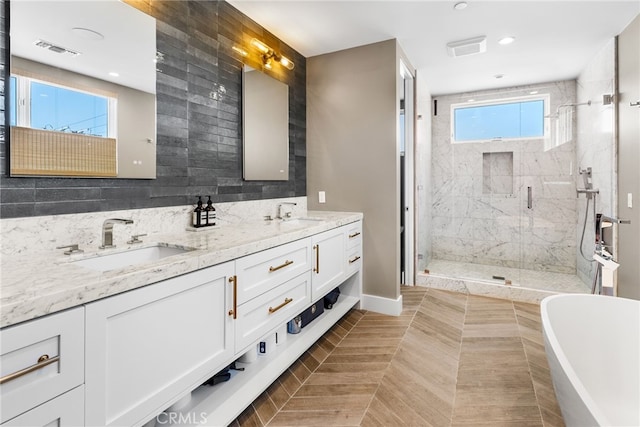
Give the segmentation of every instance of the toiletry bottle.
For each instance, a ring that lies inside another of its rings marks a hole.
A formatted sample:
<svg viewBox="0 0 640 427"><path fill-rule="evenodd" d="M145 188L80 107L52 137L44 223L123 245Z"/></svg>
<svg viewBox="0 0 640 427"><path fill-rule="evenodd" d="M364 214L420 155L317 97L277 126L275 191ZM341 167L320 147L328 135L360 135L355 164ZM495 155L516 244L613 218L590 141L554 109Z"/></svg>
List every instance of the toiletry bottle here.
<svg viewBox="0 0 640 427"><path fill-rule="evenodd" d="M212 204L211 196L207 196L208 198L207 204L205 208L206 216L207 217L206 221L206 225L209 226L213 226L215 225L216 217L216 212L215 208Z"/></svg>
<svg viewBox="0 0 640 427"><path fill-rule="evenodd" d="M205 219L205 223L202 222L203 216L203 214L207 215L204 211L201 196L198 196L198 201L196 207L193 212L192 219L192 225L197 228L201 227L207 224ZM206 216L204 217L206 220Z"/></svg>

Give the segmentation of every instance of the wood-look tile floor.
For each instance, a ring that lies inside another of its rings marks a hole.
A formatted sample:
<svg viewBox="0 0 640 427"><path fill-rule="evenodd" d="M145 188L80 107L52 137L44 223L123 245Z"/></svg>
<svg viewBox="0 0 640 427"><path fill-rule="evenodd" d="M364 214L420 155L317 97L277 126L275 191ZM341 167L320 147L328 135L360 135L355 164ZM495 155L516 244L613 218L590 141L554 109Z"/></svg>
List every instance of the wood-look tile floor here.
<svg viewBox="0 0 640 427"><path fill-rule="evenodd" d="M353 309L321 338L233 422L232 426L516 426L564 426L555 396L544 350L541 328L539 306L419 287L403 287L404 310L400 316L394 317Z"/></svg>

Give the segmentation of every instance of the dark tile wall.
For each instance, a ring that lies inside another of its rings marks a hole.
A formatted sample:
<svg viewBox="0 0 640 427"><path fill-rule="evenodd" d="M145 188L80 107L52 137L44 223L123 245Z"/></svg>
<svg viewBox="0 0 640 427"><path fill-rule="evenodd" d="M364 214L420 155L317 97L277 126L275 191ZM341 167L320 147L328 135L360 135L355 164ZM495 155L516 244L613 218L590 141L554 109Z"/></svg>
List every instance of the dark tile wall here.
<svg viewBox="0 0 640 427"><path fill-rule="evenodd" d="M253 200L306 195L306 66L304 57L224 1L174 1L126 0L132 5L157 19L157 50L165 56L159 64L157 76L157 180L57 178L12 178L7 176L4 114L0 126L0 217L5 218L193 204L196 195L211 195L214 202ZM296 67L292 72L276 65L271 75L289 85L290 123L289 127L290 145L289 182L242 181L241 72L242 61L256 68L262 67L256 57L241 58L230 48L235 45L247 46L252 37L258 38L294 61ZM0 51L2 63L0 70L0 89L4 88L6 56L8 49L7 25L4 17L6 0L2 0L3 19L0 29Z"/></svg>

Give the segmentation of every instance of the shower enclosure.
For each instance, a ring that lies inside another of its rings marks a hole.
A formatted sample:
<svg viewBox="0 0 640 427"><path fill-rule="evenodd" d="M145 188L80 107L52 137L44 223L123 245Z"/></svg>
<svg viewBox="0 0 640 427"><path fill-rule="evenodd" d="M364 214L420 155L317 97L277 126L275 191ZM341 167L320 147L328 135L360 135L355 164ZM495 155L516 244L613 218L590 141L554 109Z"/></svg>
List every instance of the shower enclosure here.
<svg viewBox="0 0 640 427"><path fill-rule="evenodd" d="M577 128L578 117L586 113L586 118L605 118L597 121L597 126L612 126L613 121L607 121L602 102L588 102L580 97L591 96L588 90L605 91L601 81L592 87L582 79L504 89L436 97L432 119L431 158L431 184L430 223L426 226L428 238L422 239L417 282L447 287L471 286L491 284L498 285L496 293L533 290L560 292L590 292L592 263L580 258L579 246L587 198L578 199L576 193L580 170L593 167L595 187L605 187L605 197L612 197L613 171L607 158L600 158L596 153L603 147L589 147L591 142L583 133L591 132L588 121L586 128ZM456 141L452 124L453 108L512 99L544 99L544 136L482 140L463 142ZM584 254L592 254L595 237L589 212L583 248ZM616 214L605 209L610 200L597 207L599 213ZM613 151L612 135L608 134L609 151Z"/></svg>

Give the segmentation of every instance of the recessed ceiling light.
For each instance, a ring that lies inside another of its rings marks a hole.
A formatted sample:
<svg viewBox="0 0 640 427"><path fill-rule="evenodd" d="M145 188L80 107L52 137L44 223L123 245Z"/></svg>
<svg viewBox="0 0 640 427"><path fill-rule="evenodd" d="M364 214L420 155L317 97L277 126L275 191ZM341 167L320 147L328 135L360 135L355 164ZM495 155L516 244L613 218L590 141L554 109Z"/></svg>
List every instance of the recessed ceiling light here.
<svg viewBox="0 0 640 427"><path fill-rule="evenodd" d="M506 75L502 74L496 74L494 77L497 79L501 79Z"/></svg>
<svg viewBox="0 0 640 427"><path fill-rule="evenodd" d="M511 36L506 36L508 37L504 37L497 42L502 45L507 45L512 43L515 41L515 37Z"/></svg>
<svg viewBox="0 0 640 427"><path fill-rule="evenodd" d="M119 77L119 73L115 72L109 72L108 74L113 77Z"/></svg>
<svg viewBox="0 0 640 427"><path fill-rule="evenodd" d="M100 40L104 39L104 35L96 31L90 29L79 27L75 27L70 30L73 32L74 36L75 35L82 38L92 40Z"/></svg>
<svg viewBox="0 0 640 427"><path fill-rule="evenodd" d="M476 100L472 99L468 99L470 100L467 100L467 102L473 102Z"/></svg>
<svg viewBox="0 0 640 427"><path fill-rule="evenodd" d="M467 2L466 2L462 1L464 2L459 2L454 5L454 9L457 10L462 10L466 9L468 5Z"/></svg>
<svg viewBox="0 0 640 427"><path fill-rule="evenodd" d="M535 91L531 91L530 94L533 95L540 93L536 90Z"/></svg>

